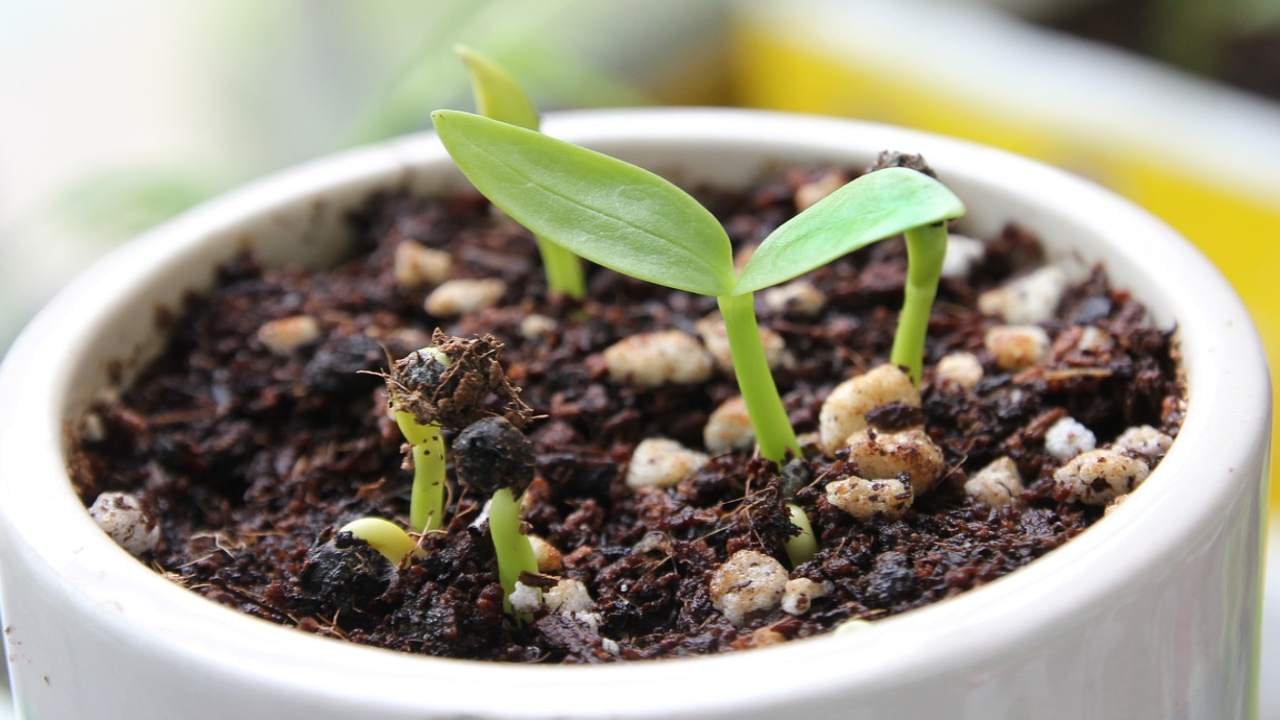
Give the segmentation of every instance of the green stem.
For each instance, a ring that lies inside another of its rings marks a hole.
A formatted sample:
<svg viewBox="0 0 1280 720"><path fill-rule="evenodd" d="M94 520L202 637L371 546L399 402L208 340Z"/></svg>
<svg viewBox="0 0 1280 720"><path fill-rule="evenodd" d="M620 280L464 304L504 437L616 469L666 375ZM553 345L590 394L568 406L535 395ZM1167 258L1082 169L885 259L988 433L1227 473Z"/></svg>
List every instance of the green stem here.
<svg viewBox="0 0 1280 720"><path fill-rule="evenodd" d="M752 292L740 295L722 296L717 299L725 324L738 384L754 429L761 455L776 462L784 461L788 452L800 456L799 445L771 373L759 334Z"/></svg>
<svg viewBox="0 0 1280 720"><path fill-rule="evenodd" d="M553 292L565 295L574 299L582 299L586 292L584 273L582 262L575 254L552 242L540 237L535 237L542 261L549 289Z"/></svg>
<svg viewBox="0 0 1280 720"><path fill-rule="evenodd" d="M492 495L489 511L489 526L498 565L499 579L504 592L504 606L510 613L509 597L522 573L537 573L538 568L530 541L520 532L520 517L519 504L509 488L501 488Z"/></svg>
<svg viewBox="0 0 1280 720"><path fill-rule="evenodd" d="M791 523L800 529L800 533L789 538L785 544L785 550L793 567L811 559L817 551L818 547L815 535L807 513L799 506L790 502L787 506L790 515L789 519Z"/></svg>
<svg viewBox="0 0 1280 720"><path fill-rule="evenodd" d="M408 412L396 411L396 421L402 433L411 446L414 472L410 505L410 526L416 532L424 532L441 529L443 525L445 498L445 450L439 424L422 425Z"/></svg>
<svg viewBox="0 0 1280 720"><path fill-rule="evenodd" d="M907 368L912 381L918 385L921 378L924 350L931 308L936 295L947 243L945 222L907 230L905 234L908 258L908 268L903 305L899 318L891 354L891 362L895 365Z"/></svg>

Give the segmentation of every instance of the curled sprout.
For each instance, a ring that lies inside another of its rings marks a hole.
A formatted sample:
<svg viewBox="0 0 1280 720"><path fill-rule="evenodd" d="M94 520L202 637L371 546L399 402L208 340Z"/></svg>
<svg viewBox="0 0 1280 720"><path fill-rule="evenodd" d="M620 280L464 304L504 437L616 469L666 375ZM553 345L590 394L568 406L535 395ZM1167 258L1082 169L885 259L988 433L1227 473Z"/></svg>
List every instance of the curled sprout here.
<svg viewBox="0 0 1280 720"><path fill-rule="evenodd" d="M421 552L413 538L396 524L382 518L364 517L347 523L338 531L349 533L354 537L360 539L382 555L393 565L397 566L411 554L420 554Z"/></svg>
<svg viewBox="0 0 1280 720"><path fill-rule="evenodd" d="M785 542L785 549L788 557L793 567L809 560L816 554L818 547L817 541L809 518L805 510L795 503L788 503L789 521L801 531L797 534L792 536Z"/></svg>

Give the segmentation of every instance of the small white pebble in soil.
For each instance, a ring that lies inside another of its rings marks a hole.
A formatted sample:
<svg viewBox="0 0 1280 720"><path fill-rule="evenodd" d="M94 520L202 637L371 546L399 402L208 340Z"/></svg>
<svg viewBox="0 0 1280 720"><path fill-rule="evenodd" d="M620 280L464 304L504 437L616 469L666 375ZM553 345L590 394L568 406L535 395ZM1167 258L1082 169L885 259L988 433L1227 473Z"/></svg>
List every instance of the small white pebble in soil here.
<svg viewBox="0 0 1280 720"><path fill-rule="evenodd" d="M974 265L982 260L985 255L985 246L982 241L963 235L949 233L941 271L941 276L945 278L966 278Z"/></svg>
<svg viewBox="0 0 1280 720"><path fill-rule="evenodd" d="M541 609L543 602L542 593L536 588L517 581L512 592L507 596L513 612L532 614Z"/></svg>
<svg viewBox="0 0 1280 720"><path fill-rule="evenodd" d="M788 614L798 616L807 613L811 606L813 600L823 597L831 591L831 587L825 583L820 583L808 578L797 578L788 581L784 587L784 591L781 603L782 610Z"/></svg>
<svg viewBox="0 0 1280 720"><path fill-rule="evenodd" d="M601 646L603 650L613 656L618 656L622 652L619 644L616 640L609 638L605 638L601 637Z"/></svg>
<svg viewBox="0 0 1280 720"><path fill-rule="evenodd" d="M158 545L160 537L159 525L146 513L137 497L129 493L117 492L105 492L98 495L89 510L89 514L106 533L121 546L135 556L154 550Z"/></svg>
<svg viewBox="0 0 1280 720"><path fill-rule="evenodd" d="M519 331L522 337L528 340L534 340L554 332L558 328L558 323L553 319L544 315L538 314L529 314L521 320Z"/></svg>
<svg viewBox="0 0 1280 720"><path fill-rule="evenodd" d="M742 396L734 396L723 403L712 412L704 428L704 445L711 453L720 454L734 450L749 450L755 443L754 430Z"/></svg>
<svg viewBox="0 0 1280 720"><path fill-rule="evenodd" d="M729 373L733 373L733 362L727 332L722 318L716 314L700 319L695 326L703 342L721 370ZM781 336L768 328L762 326L758 328L760 341L764 348L767 364L772 370L789 362L789 357L786 351L785 342Z"/></svg>
<svg viewBox="0 0 1280 720"><path fill-rule="evenodd" d="M785 284L770 288L761 293L763 306L773 313L793 315L803 317L814 317L820 314L826 302L825 295L807 280L796 280Z"/></svg>
<svg viewBox="0 0 1280 720"><path fill-rule="evenodd" d="M857 519L864 520L876 517L894 519L902 517L911 507L914 497L912 485L897 478L888 478L871 480L856 476L850 476L830 482L825 486L826 498L829 503Z"/></svg>
<svg viewBox="0 0 1280 720"><path fill-rule="evenodd" d="M1045 450L1057 460L1066 461L1079 454L1096 448L1096 438L1093 432L1073 418L1069 417L1063 417L1054 423L1046 432L1044 439Z"/></svg>
<svg viewBox="0 0 1280 720"><path fill-rule="evenodd" d="M967 495L984 504L993 507L1003 506L1011 502L1020 495L1023 489L1021 476L1015 462L1007 456L1003 456L986 465L967 480L963 486Z"/></svg>
<svg viewBox="0 0 1280 720"><path fill-rule="evenodd" d="M612 381L648 387L654 387L666 384L693 384L703 382L711 376L713 360L694 336L681 331L671 330L631 335L606 349L603 354Z"/></svg>
<svg viewBox="0 0 1280 720"><path fill-rule="evenodd" d="M844 173L838 170L829 170L817 178L798 187L795 192L793 198L797 211L805 210L839 189L849 181Z"/></svg>
<svg viewBox="0 0 1280 720"><path fill-rule="evenodd" d="M81 422L80 435L81 439L87 442L95 443L103 441L106 436L106 428L101 416L96 413L87 413Z"/></svg>
<svg viewBox="0 0 1280 720"><path fill-rule="evenodd" d="M321 328L319 322L311 315L297 315L267 322L260 327L257 334L258 339L273 353L287 355L298 349L316 342L321 337Z"/></svg>
<svg viewBox="0 0 1280 720"><path fill-rule="evenodd" d="M917 427L891 433L878 432L868 428L858 431L849 437L850 459L857 467L860 475L873 479L896 478L903 473L907 474L915 496L919 497L931 489L945 467L942 451L932 440L922 428Z"/></svg>
<svg viewBox="0 0 1280 720"><path fill-rule="evenodd" d="M1056 483L1070 493L1072 499L1091 505L1103 505L1117 496L1130 492L1145 480L1149 474L1149 466L1144 462L1127 456L1111 449L1098 449L1078 455L1056 471L1053 476Z"/></svg>
<svg viewBox="0 0 1280 720"><path fill-rule="evenodd" d="M434 289L425 300L424 307L427 313L435 317L455 317L472 313L492 307L498 303L506 293L506 283L499 279L487 278L485 279L460 279L448 280Z"/></svg>
<svg viewBox="0 0 1280 720"><path fill-rule="evenodd" d="M1014 279L999 287L983 293L978 297L978 308L982 314L1002 318L1007 324L1031 324L1048 321L1053 318L1068 283L1067 273L1058 266L1046 266Z"/></svg>
<svg viewBox="0 0 1280 720"><path fill-rule="evenodd" d="M849 635L859 633L871 628L872 623L866 620L855 618L850 618L840 623L832 629L832 635Z"/></svg>
<svg viewBox="0 0 1280 720"><path fill-rule="evenodd" d="M754 550L739 550L713 572L709 588L713 605L733 624L742 625L750 614L775 608L781 601L788 578L788 572L775 558Z"/></svg>
<svg viewBox="0 0 1280 720"><path fill-rule="evenodd" d="M538 535L531 534L527 536L532 548L539 572L544 573L556 573L562 570L563 564L562 555L556 547Z"/></svg>
<svg viewBox="0 0 1280 720"><path fill-rule="evenodd" d="M1110 334L1103 330L1094 326L1090 325L1084 327L1081 332L1080 336L1076 342L1076 349L1083 352L1090 353L1099 353L1110 349L1113 344Z"/></svg>
<svg viewBox="0 0 1280 720"><path fill-rule="evenodd" d="M972 389L983 379L984 371L980 361L975 354L967 352L953 352L942 357L938 362L936 368L936 376L938 381L942 383L949 383L965 389Z"/></svg>
<svg viewBox="0 0 1280 720"><path fill-rule="evenodd" d="M635 449L627 468L626 481L627 485L633 488L649 487L668 488L678 483L695 472L710 460L707 455L687 448L675 441L663 438L650 438L641 442Z"/></svg>
<svg viewBox="0 0 1280 720"><path fill-rule="evenodd" d="M1128 427L1112 444L1116 449L1144 456L1148 458L1157 459L1162 457L1167 453L1173 442L1173 438L1149 425Z"/></svg>
<svg viewBox="0 0 1280 720"><path fill-rule="evenodd" d="M819 414L819 435L822 448L830 454L844 445L851 434L867 426L866 414L877 407L894 402L916 407L920 406L921 400L919 392L905 373L892 364L884 364L841 383L825 399Z"/></svg>
<svg viewBox="0 0 1280 720"><path fill-rule="evenodd" d="M581 581L573 579L561 579L543 594L543 600L549 611L569 615L580 613L587 613L595 608L595 603L586 587Z"/></svg>
<svg viewBox="0 0 1280 720"><path fill-rule="evenodd" d="M452 268L452 257L446 252L430 249L415 241L405 240L396 247L393 265L393 274L396 282L401 288L410 290L429 285L438 285L447 280Z"/></svg>
<svg viewBox="0 0 1280 720"><path fill-rule="evenodd" d="M1000 368L1007 371L1016 371L1035 365L1045 357L1050 345L1049 337L1042 328L1032 325L1009 325L992 327L985 335L984 344Z"/></svg>

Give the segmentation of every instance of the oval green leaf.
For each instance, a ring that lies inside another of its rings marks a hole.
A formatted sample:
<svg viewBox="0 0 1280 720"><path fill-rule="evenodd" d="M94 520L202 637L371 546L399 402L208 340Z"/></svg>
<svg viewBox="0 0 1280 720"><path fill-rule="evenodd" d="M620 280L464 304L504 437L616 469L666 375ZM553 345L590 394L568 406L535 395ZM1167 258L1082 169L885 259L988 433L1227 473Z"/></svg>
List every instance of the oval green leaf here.
<svg viewBox="0 0 1280 720"><path fill-rule="evenodd" d="M917 171L894 167L872 172L853 180L774 230L757 248L739 277L734 290L735 294L752 292L787 281L858 249L913 228L933 224L962 216L966 210L960 200L941 183Z"/></svg>
<svg viewBox="0 0 1280 720"><path fill-rule="evenodd" d="M539 126L539 116L534 105L516 80L499 65L483 55L464 45L457 45L454 50L467 67L479 114L528 129L537 130Z"/></svg>
<svg viewBox="0 0 1280 720"><path fill-rule="evenodd" d="M477 189L506 214L533 232L591 261L633 277L680 290L714 296L731 293L735 281L730 240L716 218L687 193L656 174L614 158L528 130L469 113L443 110L431 114L437 133L458 166Z"/></svg>

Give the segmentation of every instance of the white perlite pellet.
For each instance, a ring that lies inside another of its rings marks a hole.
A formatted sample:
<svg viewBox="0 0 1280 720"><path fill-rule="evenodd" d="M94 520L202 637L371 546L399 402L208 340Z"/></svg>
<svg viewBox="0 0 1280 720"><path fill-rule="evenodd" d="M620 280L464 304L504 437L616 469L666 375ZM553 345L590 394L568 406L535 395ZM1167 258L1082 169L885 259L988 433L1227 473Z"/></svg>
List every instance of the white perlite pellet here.
<svg viewBox="0 0 1280 720"><path fill-rule="evenodd" d="M1076 349L1088 353L1097 353L1102 352L1110 348L1113 343L1110 334L1103 330L1091 325L1083 328L1080 335L1076 343Z"/></svg>
<svg viewBox="0 0 1280 720"><path fill-rule="evenodd" d="M1011 502L1021 494L1023 488L1021 475L1012 458L1005 456L997 459L982 468L965 482L964 489L967 495L984 504L993 507L1003 506Z"/></svg>
<svg viewBox="0 0 1280 720"><path fill-rule="evenodd" d="M506 292L506 283L499 279L487 278L485 279L456 279L447 281L435 288L425 300L424 305L426 312L435 317L454 317L476 312L492 307L500 301Z"/></svg>
<svg viewBox="0 0 1280 720"><path fill-rule="evenodd" d="M867 426L866 414L875 408L893 402L898 402L918 408L921 401L919 392L908 376L895 366L885 364L841 383L828 395L821 408L819 416L819 438L823 450L830 454L846 444L851 434Z"/></svg>
<svg viewBox="0 0 1280 720"><path fill-rule="evenodd" d="M1070 493L1072 499L1091 505L1103 505L1117 496L1130 492L1145 480L1149 474L1149 467L1145 462L1132 458L1110 449L1098 449L1078 455L1056 471L1053 476L1056 483Z"/></svg>
<svg viewBox="0 0 1280 720"><path fill-rule="evenodd" d="M896 478L890 478L871 480L856 476L849 476L829 483L825 486L826 498L829 503L857 519L864 520L876 517L891 519L899 518L909 510L913 502L914 496L912 485Z"/></svg>
<svg viewBox="0 0 1280 720"><path fill-rule="evenodd" d="M1063 417L1053 424L1046 432L1044 439L1045 451L1058 460L1065 461L1081 453L1096 449L1096 438L1093 432L1073 418L1069 417Z"/></svg>
<svg viewBox="0 0 1280 720"><path fill-rule="evenodd" d="M713 572L709 588L713 605L729 620L736 625L742 625L748 616L754 612L770 610L779 605L788 579L788 573L776 559L755 550L739 550Z"/></svg>
<svg viewBox="0 0 1280 720"><path fill-rule="evenodd" d="M946 355L940 359L936 367L936 377L939 382L952 384L967 389L972 389L982 380L984 373L981 363L977 356L968 352L954 352Z"/></svg>
<svg viewBox="0 0 1280 720"><path fill-rule="evenodd" d="M595 603L586 587L581 581L573 579L560 579L557 584L544 592L543 601L549 611L569 615L589 612L595 608Z"/></svg>
<svg viewBox="0 0 1280 720"><path fill-rule="evenodd" d="M984 338L985 346L1001 369L1008 371L1020 370L1038 363L1044 358L1049 348L1050 342L1048 335L1042 328L1032 325L995 326L988 330Z"/></svg>
<svg viewBox="0 0 1280 720"><path fill-rule="evenodd" d="M967 277L973 266L982 260L985 255L985 245L982 241L962 235L949 233L940 276L947 278L962 278Z"/></svg>
<svg viewBox="0 0 1280 720"><path fill-rule="evenodd" d="M754 430L744 401L741 396L734 396L723 403L711 413L703 432L704 444L708 451L719 454L739 449L749 449L754 445L755 439Z"/></svg>
<svg viewBox="0 0 1280 720"><path fill-rule="evenodd" d="M522 319L520 325L520 333L522 337L529 340L533 340L553 332L557 329L558 325L557 321L544 315L536 314L529 314Z"/></svg>
<svg viewBox="0 0 1280 720"><path fill-rule="evenodd" d="M430 249L415 241L405 240L396 247L393 264L393 274L397 285L405 289L414 289L428 285L437 285L447 280L452 268L452 257L446 252Z"/></svg>
<svg viewBox="0 0 1280 720"><path fill-rule="evenodd" d="M807 578L797 578L788 581L785 585L781 605L781 609L788 614L795 616L805 614L810 608L813 600L820 598L830 593L833 588L827 583L820 583Z"/></svg>
<svg viewBox="0 0 1280 720"><path fill-rule="evenodd" d="M636 447L627 469L626 480L627 485L633 488L649 487L668 488L678 483L701 468L709 459L707 455L687 448L675 441L663 438L651 438L643 441Z"/></svg>
<svg viewBox="0 0 1280 720"><path fill-rule="evenodd" d="M1173 442L1173 438L1149 425L1129 427L1114 441L1113 445L1116 449L1137 454L1154 459L1158 459L1167 453Z"/></svg>
<svg viewBox="0 0 1280 720"><path fill-rule="evenodd" d="M297 315L266 322L257 331L257 338L273 353L287 355L298 349L316 342L321 337L321 328L319 322L311 315Z"/></svg>
<svg viewBox="0 0 1280 720"><path fill-rule="evenodd" d="M513 612L532 614L540 610L543 604L543 595L536 587L526 585L520 581L516 581L513 591L507 596Z"/></svg>
<svg viewBox="0 0 1280 720"><path fill-rule="evenodd" d="M840 623L833 628L832 634L837 636L848 635L859 633L871 628L872 624L870 621L856 618L850 618Z"/></svg>
<svg viewBox="0 0 1280 720"><path fill-rule="evenodd" d="M815 204L840 188L847 183L847 178L844 173L837 170L830 170L814 180L799 186L796 190L793 198L797 211L803 211Z"/></svg>
<svg viewBox="0 0 1280 720"><path fill-rule="evenodd" d="M774 313L813 317L820 314L826 303L825 295L807 280L796 280L789 283L767 289L761 293L763 306Z"/></svg>
<svg viewBox="0 0 1280 720"><path fill-rule="evenodd" d="M612 381L650 387L670 384L691 384L703 382L711 376L713 360L694 336L681 331L672 330L632 335L607 348L602 354Z"/></svg>
<svg viewBox="0 0 1280 720"><path fill-rule="evenodd" d="M718 314L703 318L696 323L695 327L707 349L722 371L733 372L733 361L727 332L722 318ZM764 349L768 366L774 370L788 361L784 339L775 332L761 325L758 329L760 341Z"/></svg>
<svg viewBox="0 0 1280 720"><path fill-rule="evenodd" d="M136 496L122 492L105 492L98 495L88 512L103 531L130 553L136 556L156 549L160 539L160 528L149 516Z"/></svg>
<svg viewBox="0 0 1280 720"><path fill-rule="evenodd" d="M1001 317L1007 324L1034 324L1052 319L1067 286L1068 279L1067 274L1061 267L1047 265L1019 278L1014 279L999 287L981 294L978 299L978 308L983 315Z"/></svg>
<svg viewBox="0 0 1280 720"><path fill-rule="evenodd" d="M531 545L539 573L557 573L562 569L563 565L562 555L557 548L538 535L531 534L527 536Z"/></svg>
<svg viewBox="0 0 1280 720"><path fill-rule="evenodd" d="M945 468L944 458L941 450L922 429L918 427L891 433L884 433L868 428L859 431L850 436L848 443L850 449L849 458L857 467L861 476L875 479L896 478L906 472L915 496L923 495L932 487Z"/></svg>

